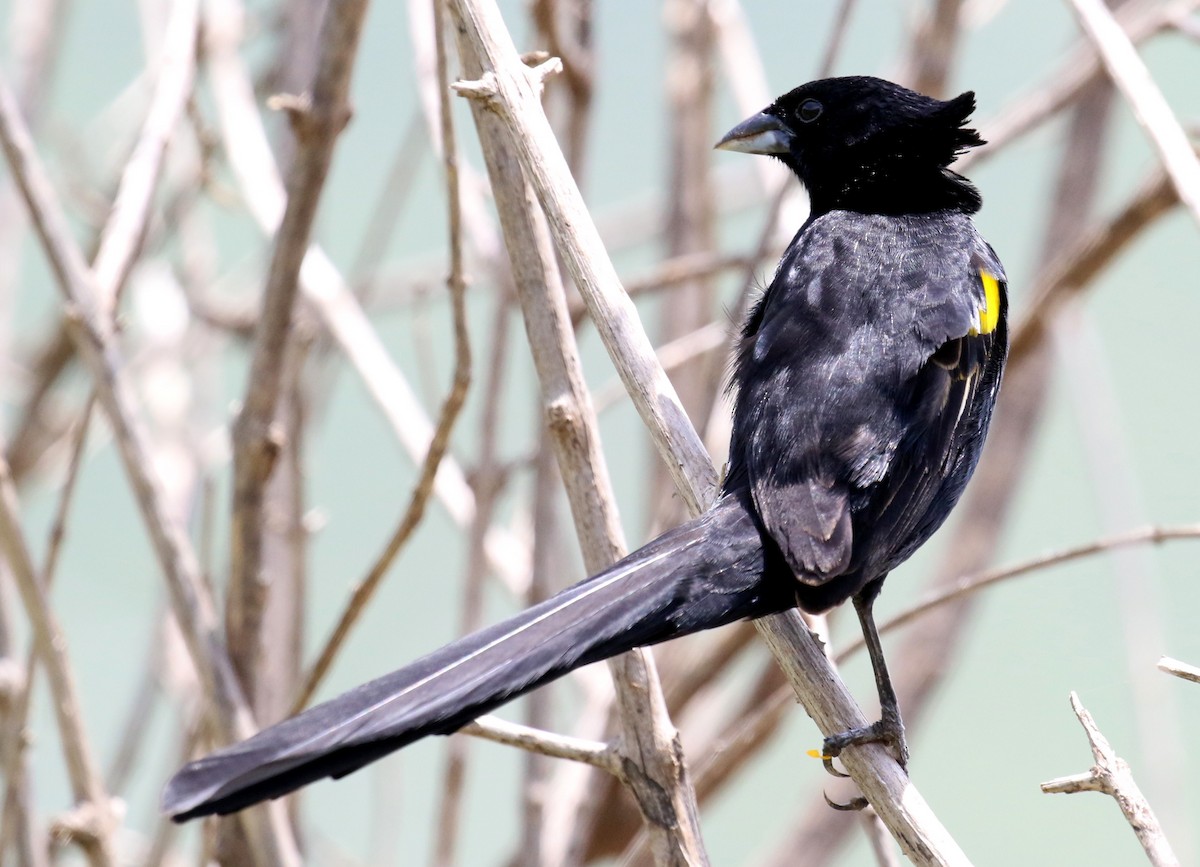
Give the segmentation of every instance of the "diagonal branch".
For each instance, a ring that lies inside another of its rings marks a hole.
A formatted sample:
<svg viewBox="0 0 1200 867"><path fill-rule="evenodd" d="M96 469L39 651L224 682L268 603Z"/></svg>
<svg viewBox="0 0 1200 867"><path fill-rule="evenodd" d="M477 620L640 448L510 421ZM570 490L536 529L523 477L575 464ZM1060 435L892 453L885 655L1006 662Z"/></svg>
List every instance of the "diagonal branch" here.
<svg viewBox="0 0 1200 867"><path fill-rule="evenodd" d="M109 217L101 233L93 268L110 310L114 309L116 295L126 279L139 253L149 220L150 211L167 148L177 123L192 92L195 70L195 57L199 18L199 0L175 0L166 29L154 95L138 138L123 170Z"/></svg>
<svg viewBox="0 0 1200 867"><path fill-rule="evenodd" d="M545 423L567 493L588 572L600 571L624 554L626 549L607 466L603 456L595 410L586 386L561 280L554 259L546 221L526 183L502 120L479 101L471 102L511 262L514 280L539 381ZM666 710L652 656L644 651L635 651L610 661L617 698L622 739L610 757L611 768L634 796L643 815L659 864L708 864L699 829L697 806L675 729ZM465 37L459 47L466 75L482 76L481 60ZM561 863L567 853L556 850L545 855L547 863ZM559 834L545 846L561 846L568 838Z"/></svg>
<svg viewBox="0 0 1200 867"><path fill-rule="evenodd" d="M25 606L32 629L34 646L47 673L67 769L79 814L88 816L87 831L76 837L92 864L101 867L116 864L114 833L118 822L113 805L106 791L83 726L77 690L67 654L66 639L61 627L52 611L44 588L39 581L18 513L16 490L6 464L0 459L0 549L9 565ZM20 734L14 733L8 749L19 749Z"/></svg>
<svg viewBox="0 0 1200 867"><path fill-rule="evenodd" d="M1200 683L1200 668L1169 657L1164 656L1159 659L1157 666L1161 671L1191 682Z"/></svg>
<svg viewBox="0 0 1200 867"><path fill-rule="evenodd" d="M265 488L282 445L275 419L302 263L309 246L313 223L337 138L350 118L349 91L351 75L367 0L349 0L329 6L320 37L321 53L311 95L292 101L289 116L298 147L287 182L287 202L276 236L256 330L254 350L242 410L233 426L233 498L227 631L230 654L247 694L252 692L260 654L261 627L268 583L262 571Z"/></svg>
<svg viewBox="0 0 1200 867"><path fill-rule="evenodd" d="M694 514L704 509L715 496L717 479L707 452L679 404L675 390L654 357L654 349L641 326L635 307L621 288L620 282L541 107L535 77L522 63L495 4L478 0L458 0L452 5L467 38L486 68L481 81L456 85L460 93L486 98L490 108L504 119L524 171L546 213L551 230L570 275L581 292L613 362L632 397L679 492Z"/></svg>
<svg viewBox="0 0 1200 867"><path fill-rule="evenodd" d="M1139 122L1150 137L1174 186L1179 198L1200 225L1200 161L1184 130L1128 37L1101 0L1071 0L1081 26L1095 44L1110 76L1129 102Z"/></svg>
<svg viewBox="0 0 1200 867"><path fill-rule="evenodd" d="M110 420L113 434L170 593L173 609L185 638L221 738L228 742L249 736L255 727L219 636L213 604L202 581L196 556L182 527L168 513L161 480L152 472L151 445L144 425L142 409L128 376L96 281L70 231L67 220L38 156L6 80L0 77L0 139L40 238L67 309L68 328L76 349L93 378L100 402ZM246 815L261 863L299 863L295 845L278 810L253 810Z"/></svg>
<svg viewBox="0 0 1200 867"><path fill-rule="evenodd" d="M660 366L629 300L620 289L615 272L542 111L534 78L521 62L496 5L488 0L454 0L453 7L463 37L483 61L484 75L459 90L483 99L501 119L508 139L547 216L556 244L585 300L605 346L619 371L690 509L695 513L710 502L715 492L715 472ZM966 864L966 857L941 826L899 766L880 745L867 745L847 751L846 767L906 853L918 864ZM756 621L810 713L826 736L864 723L861 713L825 656L819 643L794 612Z"/></svg>

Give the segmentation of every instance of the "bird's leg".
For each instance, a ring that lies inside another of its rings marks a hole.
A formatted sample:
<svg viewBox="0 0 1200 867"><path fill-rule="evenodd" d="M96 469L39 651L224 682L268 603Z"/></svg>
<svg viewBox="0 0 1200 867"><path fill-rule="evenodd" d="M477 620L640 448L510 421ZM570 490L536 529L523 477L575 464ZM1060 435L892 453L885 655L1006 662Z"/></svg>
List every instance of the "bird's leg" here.
<svg viewBox="0 0 1200 867"><path fill-rule="evenodd" d="M870 583L853 597L854 606L859 618L868 652L871 660L881 707L881 719L873 724L843 732L826 738L823 749L825 756L837 756L848 746L874 742L880 742L890 745L899 764L906 769L909 756L898 701L888 673L882 648L873 615L873 605L884 582L882 577Z"/></svg>

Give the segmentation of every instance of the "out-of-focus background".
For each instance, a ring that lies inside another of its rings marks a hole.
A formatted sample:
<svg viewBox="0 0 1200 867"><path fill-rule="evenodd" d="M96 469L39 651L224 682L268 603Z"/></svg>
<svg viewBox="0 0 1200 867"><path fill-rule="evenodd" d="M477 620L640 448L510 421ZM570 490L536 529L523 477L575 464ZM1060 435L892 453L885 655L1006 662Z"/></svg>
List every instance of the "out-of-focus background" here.
<svg viewBox="0 0 1200 867"><path fill-rule="evenodd" d="M1122 96L1107 86L1067 4L1020 0L805 2L535 0L500 4L519 50L561 54L568 71L548 80L544 103L610 253L719 466L723 459L721 377L734 317L804 218L804 193L768 160L709 150L721 133L783 91L821 74L877 74L943 97L974 89L979 129L993 144L963 168L985 196L977 222L1008 267L1013 323L1040 322L1022 336L982 469L955 518L887 583L879 608L886 619L950 579L1150 526L1169 529L1199 522L1200 245L1195 221L1157 177L1159 158ZM1120 549L1018 577L884 639L910 729L912 779L977 864L1136 864L1144 856L1112 801L1099 795L1044 796L1038 783L1089 768L1093 759L1066 697L1074 689L1136 775L1184 864L1200 859L1200 688L1155 670L1160 654L1200 663L1200 543L1183 539ZM355 295L386 355L353 365L316 305L300 302L284 377L286 441L266 509L268 591L287 598L266 626L263 680L254 705L276 720L405 510L453 368L445 183L435 141L437 98L430 0L371 5L352 77L353 118L337 142L313 237L335 270L313 279ZM230 568L231 425L247 392L251 339L273 245L255 211L271 210L273 164L286 171L296 147L272 94L303 92L312 78L325 3L204 0L194 88L172 132L140 255L120 284L116 333L172 518L185 527L219 601ZM198 735L196 678L170 619L165 583L103 412L89 411L93 380L65 341L59 289L7 166L0 174L0 427L33 562L43 569L76 453L80 460L48 599L66 637L87 742L108 788L126 803L116 840L120 863L197 863L201 825L170 833L156 812L157 791ZM447 455L457 473L390 568L317 692L320 699L404 663L462 632L464 587L481 587L483 622L522 606L533 552L551 589L584 577L570 519L540 431L539 396L518 306L509 291L471 113L454 98L465 216L472 382ZM767 650L750 638L688 638L659 652L662 675L701 795L702 828L714 865L872 864L858 821L826 808L820 795L847 796L805 752L820 744L816 726L788 700ZM184 1L6 0L1 66L80 247L90 259L164 68L159 61ZM447 798L447 739L423 741L344 780L307 789L292 812L309 864L560 864L531 845L526 756L514 749L462 738L463 795ZM26 725L21 704L31 629L5 563L0 578L0 716L8 806L2 863L21 863L21 845L44 847L75 801L43 666L35 673ZM585 313L576 331L627 538L633 547L684 513ZM1200 119L1199 3L1128 0L1119 10L1153 76L1185 126ZM581 786L599 805L593 824L576 823L561 769L550 765L547 836L573 841L578 857L614 864L638 828L628 795L595 775ZM571 733L582 709L607 700L603 667L550 688L548 706L519 702L501 714ZM872 715L875 691L865 658L845 663L847 682ZM468 498L493 520L486 557L475 556ZM731 728L752 717L761 735L742 755L728 745ZM858 636L854 617L830 617L835 650ZM261 123L274 159L245 170ZM370 389L404 378L416 403ZM679 687L698 660L713 670L708 682ZM76 863L80 849L55 845L55 856ZM715 758L734 758L726 772L706 775Z"/></svg>

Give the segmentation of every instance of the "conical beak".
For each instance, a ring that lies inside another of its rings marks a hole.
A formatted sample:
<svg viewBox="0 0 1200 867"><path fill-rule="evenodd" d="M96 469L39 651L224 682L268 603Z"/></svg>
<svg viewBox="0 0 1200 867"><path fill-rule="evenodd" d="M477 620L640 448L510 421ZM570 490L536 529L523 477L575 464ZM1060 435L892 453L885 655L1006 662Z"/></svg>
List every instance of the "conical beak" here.
<svg viewBox="0 0 1200 867"><path fill-rule="evenodd" d="M772 115L762 112L747 119L729 131L714 147L720 149L755 154L785 154L790 152L792 133L782 122Z"/></svg>

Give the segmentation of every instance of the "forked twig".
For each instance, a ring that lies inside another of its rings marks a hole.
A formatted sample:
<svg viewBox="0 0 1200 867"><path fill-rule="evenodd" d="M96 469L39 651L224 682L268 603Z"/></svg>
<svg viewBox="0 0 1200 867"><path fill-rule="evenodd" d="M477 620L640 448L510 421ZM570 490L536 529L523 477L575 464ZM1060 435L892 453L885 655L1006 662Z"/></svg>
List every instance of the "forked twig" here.
<svg viewBox="0 0 1200 867"><path fill-rule="evenodd" d="M1127 763L1117 755L1108 741L1100 731L1091 715L1082 705L1076 693L1072 691L1070 695L1071 705L1087 736L1096 763L1090 770L1081 774L1058 778L1041 784L1043 793L1073 793L1085 791L1098 791L1114 798L1154 867L1178 867L1179 863L1149 803L1141 792Z"/></svg>

